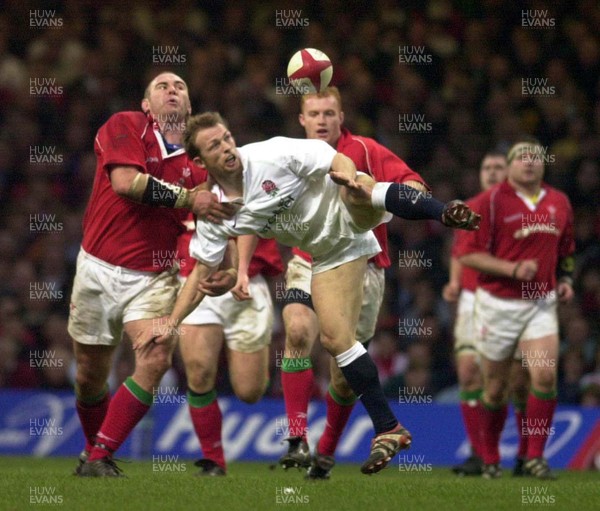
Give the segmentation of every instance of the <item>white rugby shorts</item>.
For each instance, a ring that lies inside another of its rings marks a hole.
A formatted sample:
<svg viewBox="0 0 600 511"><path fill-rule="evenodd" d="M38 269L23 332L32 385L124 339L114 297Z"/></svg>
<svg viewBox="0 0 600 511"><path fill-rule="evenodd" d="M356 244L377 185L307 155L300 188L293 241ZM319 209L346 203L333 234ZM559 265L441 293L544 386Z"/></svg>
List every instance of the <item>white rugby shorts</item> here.
<svg viewBox="0 0 600 511"><path fill-rule="evenodd" d="M182 324L193 325L220 325L223 329L225 341L231 350L243 353L252 353L260 350L271 343L274 317L274 306L267 282L261 274L250 278L249 292L253 299L245 301L237 301L230 292L217 297L206 296L200 304L183 320Z"/></svg>
<svg viewBox="0 0 600 511"><path fill-rule="evenodd" d="M71 298L68 331L72 338L79 343L95 345L117 345L121 340L123 332L123 324L134 320L159 318L169 315L173 309L179 285L177 279L177 267L158 273L131 270L110 264L91 255L80 249L77 260L76 271Z"/></svg>
<svg viewBox="0 0 600 511"><path fill-rule="evenodd" d="M501 361L511 357L520 358L515 352L520 342L522 350L528 341L551 335L558 335L557 303L555 294L536 300L528 300L499 298L479 287L476 292L475 305L475 326L477 335L478 349L486 358L495 361Z"/></svg>

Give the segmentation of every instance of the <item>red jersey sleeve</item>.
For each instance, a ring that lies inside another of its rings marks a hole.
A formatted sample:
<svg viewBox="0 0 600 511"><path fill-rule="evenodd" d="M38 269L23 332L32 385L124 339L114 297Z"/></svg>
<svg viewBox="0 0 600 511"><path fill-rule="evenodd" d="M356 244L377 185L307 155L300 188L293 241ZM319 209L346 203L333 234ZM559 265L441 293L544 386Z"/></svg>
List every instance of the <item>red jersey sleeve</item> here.
<svg viewBox="0 0 600 511"><path fill-rule="evenodd" d="M368 156L373 160L369 162L372 174L376 181L381 182L388 182L403 183L407 181L416 181L421 183L429 189L429 187L421 176L410 168L404 161L391 151L380 144L373 141L369 146Z"/></svg>
<svg viewBox="0 0 600 511"><path fill-rule="evenodd" d="M484 192L467 202L473 211L481 215L481 220L479 230L473 231L460 231L461 240L460 244L457 248L457 257L472 253L490 252L490 242L492 230L492 224L493 220L490 208L491 204L490 195L488 192Z"/></svg>
<svg viewBox="0 0 600 511"><path fill-rule="evenodd" d="M108 171L109 166L121 165L134 166L146 173L146 152L142 137L138 135L146 124L145 114L132 115L123 111L112 116L99 130L96 139L96 146L98 154L102 157L103 170Z"/></svg>

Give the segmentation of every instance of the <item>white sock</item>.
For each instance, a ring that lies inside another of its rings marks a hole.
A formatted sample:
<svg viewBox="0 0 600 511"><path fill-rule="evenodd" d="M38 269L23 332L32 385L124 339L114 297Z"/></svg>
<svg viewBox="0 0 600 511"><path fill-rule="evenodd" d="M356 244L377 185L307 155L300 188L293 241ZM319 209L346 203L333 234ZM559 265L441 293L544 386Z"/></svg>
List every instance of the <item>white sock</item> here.
<svg viewBox="0 0 600 511"><path fill-rule="evenodd" d="M373 187L371 197L371 203L374 208L380 210L385 210L385 201L387 192L392 183L382 182L376 182Z"/></svg>
<svg viewBox="0 0 600 511"><path fill-rule="evenodd" d="M350 364L363 355L367 351L361 342L356 342L353 346L344 352L336 356L335 357L338 367L344 367Z"/></svg>

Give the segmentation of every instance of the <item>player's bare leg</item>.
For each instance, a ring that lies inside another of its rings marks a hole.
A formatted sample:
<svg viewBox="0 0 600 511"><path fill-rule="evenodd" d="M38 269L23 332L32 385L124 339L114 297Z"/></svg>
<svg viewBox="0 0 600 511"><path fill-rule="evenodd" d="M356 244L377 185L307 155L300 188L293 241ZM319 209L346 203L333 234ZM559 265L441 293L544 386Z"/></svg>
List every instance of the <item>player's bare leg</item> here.
<svg viewBox="0 0 600 511"><path fill-rule="evenodd" d="M336 361L354 393L360 397L374 425L375 433L370 456L360 469L364 473L371 474L383 469L395 454L410 445L411 440L409 432L401 427L391 411L380 385L375 365L362 344L358 343L354 337L362 303L362 286L357 287L355 282L363 282L366 267L367 257L360 258L327 271L312 276L312 299L319 321L322 345L331 355L336 357Z"/></svg>
<svg viewBox="0 0 600 511"><path fill-rule="evenodd" d="M151 344L146 349L135 352L136 367L133 375L127 379L116 392L109 405L106 416L96 437L96 442L86 463L81 467L80 476L95 477L102 476L117 477L121 475L120 471L112 459L112 455L121 445L133 429L148 411L153 401L153 391L158 386L163 375L170 368L175 344L175 339L172 335L168 341L160 344ZM135 339L144 331L152 328L156 325L165 324L167 318L160 318L131 321L124 324L125 337L130 340Z"/></svg>
<svg viewBox="0 0 600 511"><path fill-rule="evenodd" d="M280 458L279 462L284 469L295 467L308 467L310 463L310 452L307 441L307 412L314 379L310 354L315 341L319 333L318 319L314 311L308 306L298 303L288 303L284 308L282 314L286 335L284 356L281 369L281 377L289 431L287 440L289 444L288 451Z"/></svg>
<svg viewBox="0 0 600 511"><path fill-rule="evenodd" d="M223 344L223 328L219 325L199 325L183 324L180 328L179 348L185 368L188 387L187 399L192 422L203 452L203 458L195 463L201 469L198 475L218 476L225 475L226 467L221 439L222 421L222 415L218 403L215 388L219 357Z"/></svg>
<svg viewBox="0 0 600 511"><path fill-rule="evenodd" d="M75 389L76 397L76 408L86 440L86 444L79 457L79 463L74 474L79 474L81 466L88 458L95 441L96 435L101 426L106 414L110 400L110 394L107 383L116 346L94 345L83 344L73 340L73 348L76 364Z"/></svg>
<svg viewBox="0 0 600 511"><path fill-rule="evenodd" d="M483 472L483 477L490 479L501 476L500 464L499 442L500 436L505 424L507 413L508 380L512 361L510 358L500 361L494 361L482 356L482 369L484 381L484 388L481 402L482 406L481 415L482 440Z"/></svg>
<svg viewBox="0 0 600 511"><path fill-rule="evenodd" d="M227 355L230 379L235 395L242 401L246 403L251 404L258 402L265 393L269 379L269 348L266 346L255 352L249 353L245 353L227 348Z"/></svg>
<svg viewBox="0 0 600 511"><path fill-rule="evenodd" d="M524 466L527 473L541 479L556 479L543 456L543 452L549 435L553 433L552 422L557 400L556 395L557 365L559 344L557 335L550 335L533 340L523 341L523 356L527 363L531 380L531 388L527 403L526 433L528 434L527 461Z"/></svg>
<svg viewBox="0 0 600 511"><path fill-rule="evenodd" d="M472 455L459 465L453 467L453 472L459 475L481 475L482 464L481 445L481 406L480 402L483 384L477 353L472 348L456 352L456 360L457 374L460 393L460 406L464 424L472 451Z"/></svg>
<svg viewBox="0 0 600 511"><path fill-rule="evenodd" d="M510 371L510 387L509 391L512 400L515 413L515 419L518 432L519 444L513 472L513 476L520 476L524 475L524 465L527 457L528 435L523 433L526 428L526 408L529 392L529 377L528 372L520 358L513 360Z"/></svg>

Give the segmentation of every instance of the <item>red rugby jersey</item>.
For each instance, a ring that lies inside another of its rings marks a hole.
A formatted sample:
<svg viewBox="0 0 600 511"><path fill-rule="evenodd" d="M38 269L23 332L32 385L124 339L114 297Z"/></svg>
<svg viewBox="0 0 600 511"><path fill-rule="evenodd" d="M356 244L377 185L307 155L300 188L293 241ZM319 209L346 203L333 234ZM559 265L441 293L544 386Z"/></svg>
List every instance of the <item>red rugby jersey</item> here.
<svg viewBox="0 0 600 511"><path fill-rule="evenodd" d="M417 181L427 186L422 177L411 169L405 162L392 152L371 138L354 135L345 128L342 128L342 132L337 144L336 150L350 158L355 163L357 170L370 174L377 182L391 182L402 183L408 181ZM381 252L369 260L378 267L387 269L391 264L388 253L387 227L385 223L376 227L373 231L381 247ZM310 255L297 248L293 248L293 253L308 261L312 261Z"/></svg>
<svg viewBox="0 0 600 511"><path fill-rule="evenodd" d="M492 294L503 298L536 299L556 289L556 272L559 260L573 254L575 247L573 236L573 213L567 195L544 183L536 207L530 208L524 200L508 182L504 182L477 196L471 202L473 209L482 215L482 219L479 230L466 233L466 241L460 255L481 252L487 252L496 257L511 261L517 261L527 259L536 259L539 266L534 280L526 283L515 279L479 273L478 285Z"/></svg>
<svg viewBox="0 0 600 511"><path fill-rule="evenodd" d="M200 182L195 165L188 158L183 148L168 154L156 123L148 116L141 112L121 112L114 115L99 129L95 141L97 164L93 187L83 220L83 249L90 254L111 264L138 271L161 272L171 267L176 256L177 238L184 230L183 222L188 214L188 210L156 207L137 203L117 195L112 188L109 177L109 166L134 166L141 172L149 174L164 181L191 188Z"/></svg>
<svg viewBox="0 0 600 511"><path fill-rule="evenodd" d="M476 290L479 272L472 268L465 265L461 265L460 288L473 292ZM457 258L464 252L464 247L468 240L468 236L465 235L470 231L460 230L455 230L452 249L451 253L452 257ZM465 201L468 205L472 207L472 198L471 200Z"/></svg>
<svg viewBox="0 0 600 511"><path fill-rule="evenodd" d="M259 237L257 246L249 265L248 273L250 278L256 275L261 274L265 276L275 276L283 272L283 263L277 243L274 239L265 239ZM180 260L180 275L186 277L190 274L196 262L196 260L189 255L189 244L195 229L195 226L192 213L185 223L187 228L186 232L179 236L177 253Z"/></svg>

